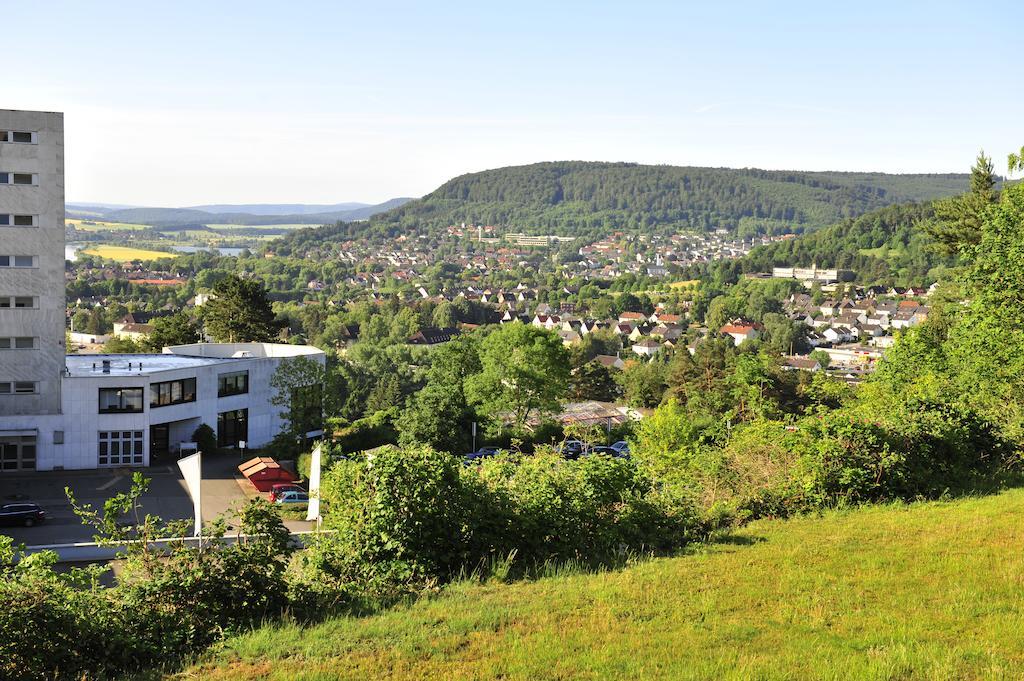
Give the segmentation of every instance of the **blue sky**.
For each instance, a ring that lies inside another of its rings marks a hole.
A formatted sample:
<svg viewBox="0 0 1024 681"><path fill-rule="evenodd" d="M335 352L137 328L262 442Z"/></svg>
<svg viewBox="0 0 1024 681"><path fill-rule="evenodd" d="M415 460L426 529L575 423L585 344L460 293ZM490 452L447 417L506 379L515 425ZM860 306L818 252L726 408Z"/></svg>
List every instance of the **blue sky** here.
<svg viewBox="0 0 1024 681"><path fill-rule="evenodd" d="M368 202L427 193L452 176L488 168L547 160L581 159L712 166L924 172L966 171L980 147L991 153L1002 171L1007 153L1024 145L1024 70L1019 49L1024 2L765 3L761 2L268 3L248 2L58 2L3 4L5 38L8 66L0 76L0 107L65 111L67 199L154 205L188 205L217 202Z"/></svg>

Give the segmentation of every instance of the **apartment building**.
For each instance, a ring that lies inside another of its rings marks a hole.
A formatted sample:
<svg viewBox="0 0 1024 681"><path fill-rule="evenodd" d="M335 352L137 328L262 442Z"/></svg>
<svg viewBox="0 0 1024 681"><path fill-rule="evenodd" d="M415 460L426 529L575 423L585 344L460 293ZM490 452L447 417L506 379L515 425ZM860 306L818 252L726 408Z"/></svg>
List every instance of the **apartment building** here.
<svg viewBox="0 0 1024 681"><path fill-rule="evenodd" d="M58 414L61 407L61 377L64 367L65 310L64 287L64 158L63 115L59 113L0 110L0 415L37 414Z"/></svg>

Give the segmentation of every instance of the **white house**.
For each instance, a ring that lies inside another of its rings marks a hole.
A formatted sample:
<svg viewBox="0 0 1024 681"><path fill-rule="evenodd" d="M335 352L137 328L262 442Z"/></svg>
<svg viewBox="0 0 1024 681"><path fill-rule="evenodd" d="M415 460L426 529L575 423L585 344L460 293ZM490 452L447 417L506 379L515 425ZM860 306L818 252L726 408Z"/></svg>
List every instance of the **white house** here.
<svg viewBox="0 0 1024 681"><path fill-rule="evenodd" d="M250 447L266 446L283 427L282 408L272 404L271 378L283 361L300 356L324 364L325 354L315 347L265 343L201 344L166 347L163 354L67 355L61 383L61 411L53 414L0 415L0 472L19 470L59 470L146 466L176 457L182 442L190 442L198 425L207 424L215 431L219 447L236 447L242 440Z"/></svg>

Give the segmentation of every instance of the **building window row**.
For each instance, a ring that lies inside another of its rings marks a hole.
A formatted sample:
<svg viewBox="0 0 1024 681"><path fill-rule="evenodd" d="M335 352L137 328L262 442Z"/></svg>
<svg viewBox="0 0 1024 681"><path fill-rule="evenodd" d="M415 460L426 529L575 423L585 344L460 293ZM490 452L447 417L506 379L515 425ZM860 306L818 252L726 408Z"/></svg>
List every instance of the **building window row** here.
<svg viewBox="0 0 1024 681"><path fill-rule="evenodd" d="M143 465L143 431L98 431L98 465L103 466Z"/></svg>
<svg viewBox="0 0 1024 681"><path fill-rule="evenodd" d="M192 402L196 401L196 378L187 378L177 380L150 384L150 407L154 408Z"/></svg>
<svg viewBox="0 0 1024 681"><path fill-rule="evenodd" d="M0 337L0 350L27 350L36 349L37 345L37 338L33 337Z"/></svg>
<svg viewBox="0 0 1024 681"><path fill-rule="evenodd" d="M0 309L16 309L20 308L25 309L33 309L38 307L38 298L31 296L0 296Z"/></svg>
<svg viewBox="0 0 1024 681"><path fill-rule="evenodd" d="M0 213L0 226L30 227L34 227L38 226L38 215L10 214Z"/></svg>
<svg viewBox="0 0 1024 681"><path fill-rule="evenodd" d="M30 144L38 144L38 133L34 131L22 131L0 130L0 142Z"/></svg>
<svg viewBox="0 0 1024 681"><path fill-rule="evenodd" d="M135 388L99 388L99 413L103 414L122 413L143 413L143 387Z"/></svg>
<svg viewBox="0 0 1024 681"><path fill-rule="evenodd" d="M28 173L6 172L0 172L0 185L6 184L9 185L21 185L38 186L38 174Z"/></svg>
<svg viewBox="0 0 1024 681"><path fill-rule="evenodd" d="M25 255L0 255L0 268L33 268L37 266L37 256Z"/></svg>
<svg viewBox="0 0 1024 681"><path fill-rule="evenodd" d="M217 414L217 441L218 447L228 447L237 446L240 442L248 440L248 409L239 409Z"/></svg>
<svg viewBox="0 0 1024 681"><path fill-rule="evenodd" d="M25 395L38 394L38 383L31 381L0 381L0 396L5 395Z"/></svg>
<svg viewBox="0 0 1024 681"><path fill-rule="evenodd" d="M218 397L223 397L248 393L248 371L240 371L221 374L218 375Z"/></svg>

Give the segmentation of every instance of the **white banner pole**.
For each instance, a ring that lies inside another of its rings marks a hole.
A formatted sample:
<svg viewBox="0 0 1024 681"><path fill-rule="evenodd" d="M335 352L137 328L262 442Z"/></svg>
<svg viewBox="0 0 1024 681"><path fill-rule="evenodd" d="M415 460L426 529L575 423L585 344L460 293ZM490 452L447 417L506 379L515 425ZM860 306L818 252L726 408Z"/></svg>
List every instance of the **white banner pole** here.
<svg viewBox="0 0 1024 681"><path fill-rule="evenodd" d="M193 502L195 522L194 536L201 537L202 521L201 486L202 477L201 468L201 451L180 459L177 463L185 481L188 492Z"/></svg>
<svg viewBox="0 0 1024 681"><path fill-rule="evenodd" d="M320 514L319 501L319 492L321 472L321 445L319 442L312 451L309 478L309 487L308 494L309 498L306 521L310 521L317 520L319 525Z"/></svg>

